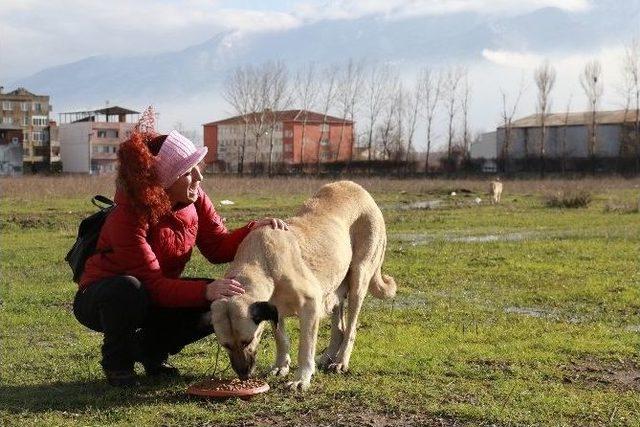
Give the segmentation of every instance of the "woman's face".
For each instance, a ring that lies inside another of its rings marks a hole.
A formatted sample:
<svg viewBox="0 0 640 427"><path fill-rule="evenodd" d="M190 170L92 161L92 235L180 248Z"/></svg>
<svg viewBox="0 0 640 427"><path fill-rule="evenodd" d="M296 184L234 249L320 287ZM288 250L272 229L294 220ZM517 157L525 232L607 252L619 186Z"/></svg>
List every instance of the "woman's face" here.
<svg viewBox="0 0 640 427"><path fill-rule="evenodd" d="M196 165L189 171L180 177L176 182L166 189L168 195L172 206L179 204L189 204L195 202L198 197L198 191L199 185L203 178L198 165Z"/></svg>

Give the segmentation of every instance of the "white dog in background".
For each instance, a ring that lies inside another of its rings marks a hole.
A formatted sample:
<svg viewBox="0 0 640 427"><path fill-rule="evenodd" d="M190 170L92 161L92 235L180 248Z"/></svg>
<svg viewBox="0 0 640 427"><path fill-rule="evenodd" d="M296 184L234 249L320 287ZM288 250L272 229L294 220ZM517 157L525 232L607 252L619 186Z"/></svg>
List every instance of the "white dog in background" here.
<svg viewBox="0 0 640 427"><path fill-rule="evenodd" d="M502 193L503 189L503 183L498 180L494 181L490 181L490 194L493 205L494 204L500 203Z"/></svg>
<svg viewBox="0 0 640 427"><path fill-rule="evenodd" d="M333 372L347 372L355 340L358 317L367 291L377 298L390 298L396 294L396 283L392 277L381 274L387 240L384 220L381 212L370 194L359 185L349 181L342 181L323 186L313 197L306 201L296 216L288 220L289 231L261 227L251 232L241 244L226 276L233 277L245 286L246 294L212 302L212 321L218 341L228 352L233 368L240 378L248 378L254 370L256 352L265 320L271 321L274 328L277 355L271 374L283 376L287 375L290 367L289 344L283 321L284 317L297 316L300 321L300 343L298 351L298 366L293 380L287 384L292 389L307 389L315 369L315 355L318 329L321 318L332 313L332 325L330 343L317 362L320 367Z"/></svg>

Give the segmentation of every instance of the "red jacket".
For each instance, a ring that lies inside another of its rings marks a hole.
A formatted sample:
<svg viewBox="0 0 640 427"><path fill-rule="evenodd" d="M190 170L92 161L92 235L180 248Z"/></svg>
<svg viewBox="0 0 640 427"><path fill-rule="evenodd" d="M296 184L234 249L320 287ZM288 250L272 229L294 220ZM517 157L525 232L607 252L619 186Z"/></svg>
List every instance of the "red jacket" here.
<svg viewBox="0 0 640 427"><path fill-rule="evenodd" d="M188 281L179 278L191 256L193 246L197 245L202 254L212 263L224 263L233 260L239 244L252 228L253 222L232 232L227 230L208 197L200 188L197 202L164 215L156 225L140 224L125 195L120 192L116 193L115 201L117 205L107 218L99 236L96 254L88 258L80 283L80 290L101 279L118 275L130 275L140 280L148 292L154 304L165 307L202 307L208 304L205 294L207 281Z"/></svg>

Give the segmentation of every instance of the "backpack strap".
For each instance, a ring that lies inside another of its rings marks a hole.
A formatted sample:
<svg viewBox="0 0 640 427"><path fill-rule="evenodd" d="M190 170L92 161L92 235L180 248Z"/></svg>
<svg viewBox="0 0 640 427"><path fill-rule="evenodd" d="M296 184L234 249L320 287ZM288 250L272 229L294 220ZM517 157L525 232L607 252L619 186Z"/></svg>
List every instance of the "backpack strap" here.
<svg viewBox="0 0 640 427"><path fill-rule="evenodd" d="M91 202L97 207L104 211L116 206L115 205L115 202L105 196L101 195L97 195L92 198ZM104 248L106 249L96 250L95 251L96 254L102 254L114 252L112 248Z"/></svg>
<svg viewBox="0 0 640 427"><path fill-rule="evenodd" d="M101 209L105 209L114 205L116 203L110 199L105 196L101 195L97 195L92 198L91 202L97 207Z"/></svg>

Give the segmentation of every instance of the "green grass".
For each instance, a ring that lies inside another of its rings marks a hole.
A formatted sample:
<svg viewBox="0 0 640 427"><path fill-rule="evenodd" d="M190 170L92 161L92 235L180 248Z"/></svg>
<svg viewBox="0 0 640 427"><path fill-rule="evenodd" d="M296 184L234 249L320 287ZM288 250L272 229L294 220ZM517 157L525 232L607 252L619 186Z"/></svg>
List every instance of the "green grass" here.
<svg viewBox="0 0 640 427"><path fill-rule="evenodd" d="M98 362L101 335L79 325L69 309L76 289L63 258L74 238L79 219L94 209L86 197L64 198L5 197L0 200L1 259L0 354L0 425L185 425L358 424L375 423L395 425L640 425L640 356L640 213L606 210L609 199L633 204L638 194L631 184L594 193L590 207L578 209L547 208L543 190L511 192L507 181L502 205L473 204L474 197L488 198L480 192L449 197L449 191L398 191L379 186L370 189L386 214L389 238L384 272L395 276L400 292L394 301L365 300L349 374L343 376L318 373L306 394L289 394L282 380L269 380L273 391L250 400L204 401L185 396L187 384L211 374L217 350L214 336L192 345L171 360L184 375L176 381L155 381L144 378L142 387L128 392L105 385ZM263 215L290 216L308 194L275 192L272 198L263 193L237 195L235 205L218 208L231 228ZM225 266L211 266L196 252L184 275L219 276ZM261 343L259 367L264 372L273 359L274 342L268 333ZM442 210L409 210L412 202L443 199ZM294 342L292 357L297 347L296 320L286 322ZM325 321L321 329L320 348L328 341L329 324ZM228 366L225 358L221 357L221 368Z"/></svg>

